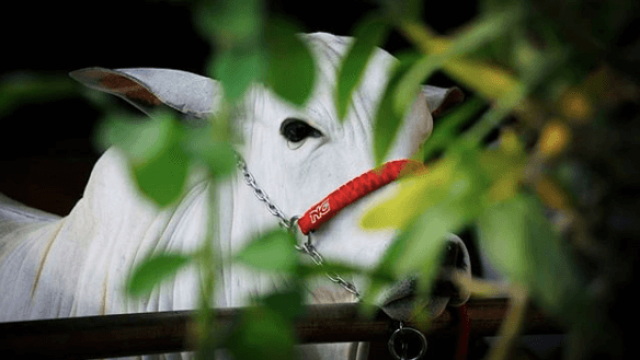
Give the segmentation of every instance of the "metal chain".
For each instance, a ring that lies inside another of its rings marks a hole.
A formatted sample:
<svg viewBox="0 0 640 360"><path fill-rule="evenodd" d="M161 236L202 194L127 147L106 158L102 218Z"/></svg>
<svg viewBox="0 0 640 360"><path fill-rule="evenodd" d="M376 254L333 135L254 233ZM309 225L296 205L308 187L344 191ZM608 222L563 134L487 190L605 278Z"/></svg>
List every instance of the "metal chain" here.
<svg viewBox="0 0 640 360"><path fill-rule="evenodd" d="M241 171L245 181L247 184L253 191L255 195L259 200L265 204L269 212L274 216L278 218L281 226L288 230L291 230L293 225L292 220L288 219L280 209L272 202L268 196L259 186L252 175L249 171L246 162L237 154L237 160L238 166Z"/></svg>
<svg viewBox="0 0 640 360"><path fill-rule="evenodd" d="M322 256L316 249L311 242L310 234L306 243L301 246L297 245L296 249L310 256L316 265L320 266L324 266L324 260ZM356 288L354 284L343 279L339 274L326 272L325 274L329 280L339 285L349 292L356 296L359 299L360 295Z"/></svg>
<svg viewBox="0 0 640 360"><path fill-rule="evenodd" d="M246 163L239 154L236 154L237 162L239 168L247 185L251 188L258 199L265 204L269 212L279 220L279 224L284 228L293 233L296 232L298 217L287 218L283 212L274 204L264 190L262 190L255 180L253 176L249 171ZM302 245L295 245L297 250L304 253L309 256L317 266L323 266L324 260L320 253L316 249L311 242L311 237L309 233L306 242ZM329 280L339 285L349 292L359 298L360 295L354 284L345 280L337 274L332 274L327 272L326 275Z"/></svg>

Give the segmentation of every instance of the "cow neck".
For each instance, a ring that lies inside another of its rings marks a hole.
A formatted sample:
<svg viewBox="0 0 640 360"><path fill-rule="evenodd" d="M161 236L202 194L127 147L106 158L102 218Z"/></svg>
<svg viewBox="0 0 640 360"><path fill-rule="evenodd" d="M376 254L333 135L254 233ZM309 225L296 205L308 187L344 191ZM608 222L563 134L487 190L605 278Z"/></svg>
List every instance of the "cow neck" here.
<svg viewBox="0 0 640 360"><path fill-rule="evenodd" d="M352 179L309 208L302 216L287 217L283 211L273 202L262 188L258 185L243 159L238 156L238 165L248 186L251 187L256 197L265 204L270 213L278 219L283 227L293 231L296 226L302 234L307 235L317 230L324 224L330 220L346 207L406 174L412 173L424 167L422 163L416 161L405 159L390 161L377 168L366 172Z"/></svg>
<svg viewBox="0 0 640 360"><path fill-rule="evenodd" d="M340 211L350 204L355 202L367 195L394 181L405 174L411 173L424 167L422 163L406 159L387 162L379 168L371 170L349 181L331 193L304 213L300 218L296 216L289 218L274 204L266 193L258 185L243 159L238 155L238 166L247 184L253 191L257 199L264 203L271 214L279 219L280 224L293 233L296 227L307 237L307 241L302 245L297 245L296 249L310 256L318 266L322 266L324 261L321 255L312 244L310 234L332 218ZM347 291L353 294L356 298L360 298L360 294L353 283L343 279L340 275L333 273L326 273L327 277Z"/></svg>

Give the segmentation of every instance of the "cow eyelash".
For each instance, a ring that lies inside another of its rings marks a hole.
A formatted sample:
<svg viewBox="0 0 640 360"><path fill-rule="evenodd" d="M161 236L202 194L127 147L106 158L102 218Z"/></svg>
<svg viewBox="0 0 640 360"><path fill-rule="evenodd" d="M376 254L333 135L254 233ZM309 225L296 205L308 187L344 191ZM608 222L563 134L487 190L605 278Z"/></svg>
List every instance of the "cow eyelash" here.
<svg viewBox="0 0 640 360"><path fill-rule="evenodd" d="M281 125L280 130L281 135L289 142L294 143L300 143L309 137L318 138L322 136L322 133L318 130L304 121L296 118L286 118Z"/></svg>

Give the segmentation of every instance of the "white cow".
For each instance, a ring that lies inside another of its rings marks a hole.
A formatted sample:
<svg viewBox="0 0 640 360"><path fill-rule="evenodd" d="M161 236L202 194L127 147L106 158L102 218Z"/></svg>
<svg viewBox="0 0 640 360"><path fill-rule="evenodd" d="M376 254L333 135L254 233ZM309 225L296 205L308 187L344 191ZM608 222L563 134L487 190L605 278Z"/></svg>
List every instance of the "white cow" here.
<svg viewBox="0 0 640 360"><path fill-rule="evenodd" d="M196 249L204 237L208 215L206 191L211 185L203 171L192 169L184 194L178 204L160 210L139 194L131 178L124 155L119 149L113 148L106 151L94 167L83 197L68 216L62 218L32 209L0 196L0 321L11 321L92 315L192 309L197 306L198 281L193 271L186 270L141 301L129 299L123 291L123 285L133 266L151 254L166 251L187 252ZM301 109L285 103L263 86L253 85L243 103L239 132L243 140L237 149L259 186L287 216L299 215L342 184L374 167L372 152L373 117L388 78L388 70L395 60L386 52L377 50L354 97L355 101L343 124L338 121L333 99L336 71L350 44L351 39L320 33L303 36L316 58L318 79L310 101ZM239 173L217 188L218 216L214 246L223 263L216 300L216 307L245 306L251 295L273 288L276 279L230 264L229 258L255 236L277 226L278 221L256 197ZM121 70L89 69L73 73L74 77L92 87L118 95L144 110L157 106L167 106L195 118L205 118L214 112L221 96L219 84L210 79L181 71L154 69L127 69ZM358 226L360 217L367 206L393 188L393 184L349 206L314 233L313 240L318 252L327 259L368 268L374 267L394 237L394 231L365 231ZM388 156L389 160L411 157L432 130L432 114L446 99L449 92L430 87L418 95ZM355 295L328 281L309 288L310 303L357 302ZM339 359L355 356L349 345L304 345L305 358ZM410 315L409 306L397 306L389 313L398 320L406 320ZM463 244L456 238L451 239L462 248L460 264L469 272L469 259ZM442 298L428 305L435 314L441 312L449 299ZM410 286L398 286L405 303L410 303ZM468 295L462 294L454 302L465 302ZM358 289L364 286L353 280Z"/></svg>

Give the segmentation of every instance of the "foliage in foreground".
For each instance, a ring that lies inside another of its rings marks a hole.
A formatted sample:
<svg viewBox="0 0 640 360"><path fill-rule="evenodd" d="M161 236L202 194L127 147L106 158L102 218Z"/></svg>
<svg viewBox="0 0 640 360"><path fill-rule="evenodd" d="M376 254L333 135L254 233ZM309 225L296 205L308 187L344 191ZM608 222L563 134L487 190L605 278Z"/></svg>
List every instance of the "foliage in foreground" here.
<svg viewBox="0 0 640 360"><path fill-rule="evenodd" d="M636 93L640 76L633 61L640 52L640 41L629 32L634 18L632 0L602 2L481 0L479 16L450 36L438 35L419 19L423 4L413 0L380 1L379 11L362 19L353 29L357 39L343 63L335 96L338 113L344 116L373 48L382 45L391 30L401 33L414 47L413 52L398 55L400 60L377 114L374 153L379 162L389 149L403 115L419 86L440 71L474 94L465 104L439 121L421 156L431 163L428 174L406 180L396 198L379 205L361 220L366 228L395 227L404 233L371 277L382 283L415 272L421 273L421 291L428 294L445 234L471 226L477 230L480 247L511 283L507 287L475 280L465 284L478 296L500 290L512 297L512 310L505 322L505 340L494 347L491 357L503 358L518 330L525 302L532 301L557 318L573 334L567 354L571 357L590 357L600 353L621 357L628 342L621 329L618 294L629 294L636 254L638 229L623 224L638 217L616 200L627 196L636 200L637 163L627 151L638 145L633 124L638 117ZM294 357L292 322L302 311L300 279L318 275L319 270L300 265L291 234L276 230L255 241L237 255L236 260L265 271L278 271L292 278L292 289L255 300L263 306L241 319L232 334L221 340L210 323L215 255L208 242L192 254L163 254L149 259L138 268L128 285L132 295L144 294L185 266L198 266L203 274L202 309L198 319L203 349L224 344L237 359ZM222 82L230 109L253 81L264 82L283 98L298 106L304 104L314 85L313 58L295 34L302 30L287 20L266 15L262 0L238 1L194 2L194 21L215 50L208 74ZM189 164L196 161L207 166L218 181L235 170L230 127L224 114L212 119L204 131L193 131L163 115L142 125L113 117L104 127L101 138L128 151L140 190L164 207L179 199ZM13 99L28 91L28 84L4 83L2 92L16 96L2 98L0 110L11 108ZM507 119L517 125L502 126L497 145L486 146L487 135ZM330 264L339 272L358 271ZM365 300L375 294L375 286L363 295ZM461 128L471 122L472 126L461 135Z"/></svg>

